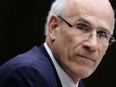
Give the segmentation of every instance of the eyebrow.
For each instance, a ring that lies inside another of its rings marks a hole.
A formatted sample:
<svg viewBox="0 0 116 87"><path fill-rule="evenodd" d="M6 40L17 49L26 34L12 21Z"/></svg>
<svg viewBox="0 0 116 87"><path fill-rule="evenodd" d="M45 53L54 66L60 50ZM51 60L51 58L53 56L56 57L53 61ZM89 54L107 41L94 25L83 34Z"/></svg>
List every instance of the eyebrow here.
<svg viewBox="0 0 116 87"><path fill-rule="evenodd" d="M92 26L92 24L86 19L82 17L81 17L76 20L86 24L90 26ZM109 29L101 27L99 27L99 30L103 30L105 32L109 35L111 35L111 31L110 33Z"/></svg>

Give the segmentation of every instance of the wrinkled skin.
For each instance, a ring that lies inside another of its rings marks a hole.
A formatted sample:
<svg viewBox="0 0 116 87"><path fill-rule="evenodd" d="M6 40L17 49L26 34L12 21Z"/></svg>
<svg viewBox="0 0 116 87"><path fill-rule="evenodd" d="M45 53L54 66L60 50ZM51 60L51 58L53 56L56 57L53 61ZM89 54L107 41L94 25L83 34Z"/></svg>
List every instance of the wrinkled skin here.
<svg viewBox="0 0 116 87"><path fill-rule="evenodd" d="M82 40L80 35L79 35L72 29L63 22L60 22L57 17L58 16L51 16L50 23L49 21L48 34L46 40L46 41L48 45L51 49L55 58L64 71L68 74L75 83L81 79L85 78L91 75L95 70L99 64L106 52L108 48L108 45L103 45L99 44L97 40L96 41L96 36L92 36L92 37L86 40ZM65 19L72 24L74 24L80 22L78 19L80 18L84 18L90 25L89 25L94 31L98 31L98 30L103 28L112 33L112 31L114 16L113 11L109 2L107 1L109 0L71 0L67 2L67 6L65 10L66 17L63 19ZM104 5L102 4L103 2L104 4Z"/></svg>

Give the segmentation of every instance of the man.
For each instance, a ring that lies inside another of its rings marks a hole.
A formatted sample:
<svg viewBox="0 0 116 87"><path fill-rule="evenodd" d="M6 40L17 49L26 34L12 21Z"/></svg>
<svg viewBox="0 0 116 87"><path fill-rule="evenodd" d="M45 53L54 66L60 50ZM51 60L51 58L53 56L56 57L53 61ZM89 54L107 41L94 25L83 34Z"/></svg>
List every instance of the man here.
<svg viewBox="0 0 116 87"><path fill-rule="evenodd" d="M2 66L1 65L0 72L0 87L84 87L83 83L80 80L89 77L95 70L99 64L105 54L107 50L109 45L116 41L115 40L112 36L114 28L114 13L110 3L108 0L56 0L52 5L51 9L48 16L46 26L45 24L46 30L46 39L44 44L39 47L34 47L29 51L13 58Z"/></svg>

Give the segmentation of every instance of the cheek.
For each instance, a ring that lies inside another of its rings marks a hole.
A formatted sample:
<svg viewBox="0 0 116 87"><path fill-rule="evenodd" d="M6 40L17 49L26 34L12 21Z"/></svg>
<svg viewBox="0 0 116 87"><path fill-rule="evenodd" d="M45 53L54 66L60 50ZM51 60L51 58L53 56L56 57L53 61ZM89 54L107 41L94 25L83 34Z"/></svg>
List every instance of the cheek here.
<svg viewBox="0 0 116 87"><path fill-rule="evenodd" d="M55 51L56 49L57 51L55 52L58 52L57 56L58 54L58 57L64 58L68 58L67 57L71 56L74 51L74 50L79 42L78 40L79 40L75 34L74 35L74 31L72 34L71 30L67 29L61 29L57 34L56 38L54 42Z"/></svg>
<svg viewBox="0 0 116 87"><path fill-rule="evenodd" d="M54 46L57 57L62 58L66 58L68 62L68 59L73 57L76 47L77 49L79 45L83 42L81 38L78 37L76 32L72 29L62 28L63 27L59 28L59 32L58 30L56 37L54 41Z"/></svg>
<svg viewBox="0 0 116 87"><path fill-rule="evenodd" d="M108 47L106 46L103 47L100 47L98 52L99 54L98 58L99 57L98 59L97 57L97 67L103 58L106 52Z"/></svg>
<svg viewBox="0 0 116 87"><path fill-rule="evenodd" d="M72 31L69 29L60 29L60 30L57 35L56 38L56 40L58 44L59 45L63 48L66 49L71 48L69 47L73 46L74 42L75 44L74 34L70 32Z"/></svg>
<svg viewBox="0 0 116 87"><path fill-rule="evenodd" d="M108 48L108 46L103 46L105 47L101 47L100 46L99 51L100 56L102 59L105 54Z"/></svg>

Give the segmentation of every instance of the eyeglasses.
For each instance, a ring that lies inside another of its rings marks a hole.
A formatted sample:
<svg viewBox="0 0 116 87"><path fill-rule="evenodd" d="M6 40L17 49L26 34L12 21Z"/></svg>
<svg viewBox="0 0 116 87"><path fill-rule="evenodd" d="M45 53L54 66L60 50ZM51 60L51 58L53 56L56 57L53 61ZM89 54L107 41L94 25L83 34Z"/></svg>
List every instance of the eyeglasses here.
<svg viewBox="0 0 116 87"><path fill-rule="evenodd" d="M110 45L115 42L115 38L111 35L110 35L105 31L101 30L96 32L96 34L94 34L92 33L92 29L91 29L83 23L82 23L75 25L74 26L69 23L64 19L60 16L57 17L59 18L65 22L69 27L75 29L79 35L83 40L87 40L88 39L94 35L97 37L97 40L100 44L105 45Z"/></svg>

